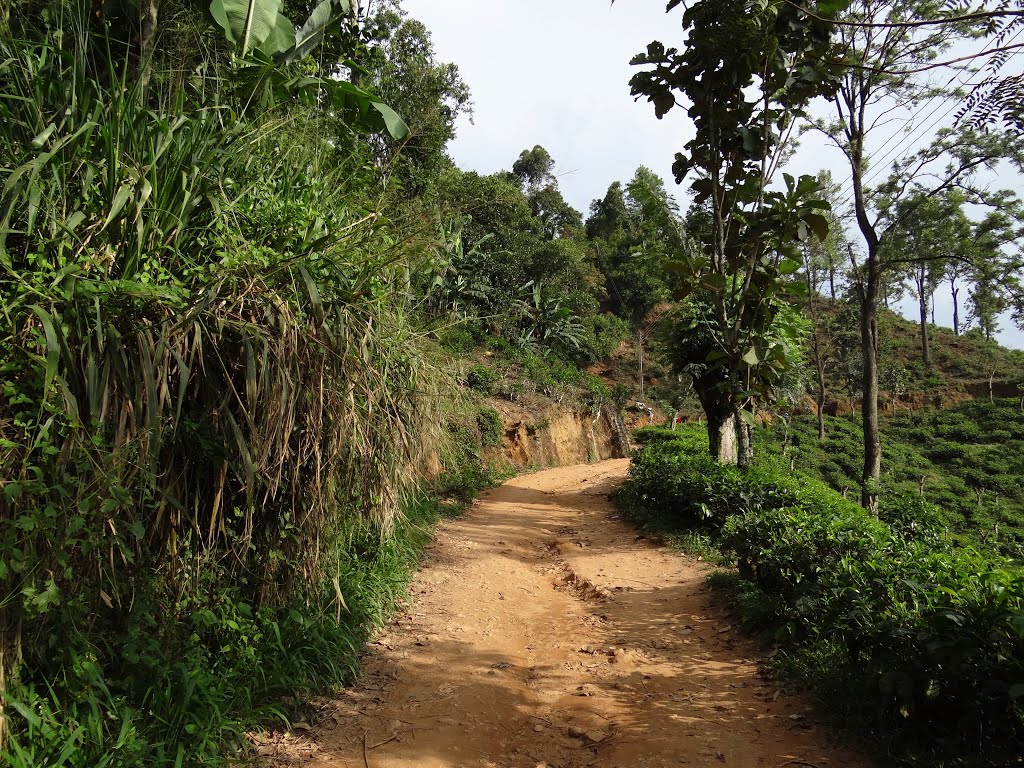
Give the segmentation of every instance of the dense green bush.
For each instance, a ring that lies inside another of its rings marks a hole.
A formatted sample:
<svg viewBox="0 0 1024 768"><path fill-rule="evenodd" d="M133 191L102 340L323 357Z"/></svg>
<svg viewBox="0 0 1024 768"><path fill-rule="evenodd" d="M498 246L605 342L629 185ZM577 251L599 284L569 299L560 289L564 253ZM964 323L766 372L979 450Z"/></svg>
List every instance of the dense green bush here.
<svg viewBox="0 0 1024 768"><path fill-rule="evenodd" d="M477 423L480 435L482 445L486 447L492 447L501 445L504 428L501 415L496 409L486 406L481 408L477 418Z"/></svg>
<svg viewBox="0 0 1024 768"><path fill-rule="evenodd" d="M492 393L495 382L499 380L499 375L492 369L485 365L477 364L472 366L466 371L465 378L465 384L471 388L486 394Z"/></svg>
<svg viewBox="0 0 1024 768"><path fill-rule="evenodd" d="M580 354L583 362L598 362L610 358L622 342L630 336L631 332L630 324L626 320L610 313L602 313L586 317L584 321L584 331Z"/></svg>
<svg viewBox="0 0 1024 768"><path fill-rule="evenodd" d="M816 672L810 682L821 688L844 688L842 711L885 739L894 753L907 758L942 755L943 765L1005 765L1017 758L1015 747L1024 736L1024 571L998 555L961 547L943 531L941 512L915 495L888 497L879 520L819 482L764 461L747 472L711 463L699 427L686 426L677 431L645 430L638 434L644 446L634 457L629 479L616 496L624 517L661 532L709 530L723 552L737 559L746 584L731 589L747 626L768 633L784 646L788 658L810 659Z"/></svg>
<svg viewBox="0 0 1024 768"><path fill-rule="evenodd" d="M708 453L706 433L701 425L687 425L674 432L662 429L638 430L637 437L647 445L632 461L628 480L616 494L627 513L633 507L657 508L660 514L674 516L677 525L699 525L718 530L731 516L744 512L798 505L815 506L826 513L837 507L847 508L851 504L817 483L808 484L801 478L777 471L773 466L758 464L746 471L716 462Z"/></svg>

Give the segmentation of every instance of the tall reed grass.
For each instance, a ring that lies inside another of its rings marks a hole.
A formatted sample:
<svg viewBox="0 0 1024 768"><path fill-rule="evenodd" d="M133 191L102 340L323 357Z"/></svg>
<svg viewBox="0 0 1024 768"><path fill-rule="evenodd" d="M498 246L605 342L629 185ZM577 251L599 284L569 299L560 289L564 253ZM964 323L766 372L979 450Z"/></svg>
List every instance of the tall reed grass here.
<svg viewBox="0 0 1024 768"><path fill-rule="evenodd" d="M353 530L362 530L364 555L381 551L437 447L452 380L412 324L396 234L374 206L365 182L373 173L335 115L295 103L257 118L234 105L195 97L230 90L212 86L160 93L158 76L145 89L116 44L84 23L0 31L0 478L0 688L15 731L7 757L24 765L181 765L211 758L231 722L220 710L264 707L251 691L279 690L279 684L253 682L265 657L289 662L311 656L331 668L330 643L348 639L343 569ZM241 687L226 692L218 676Z"/></svg>

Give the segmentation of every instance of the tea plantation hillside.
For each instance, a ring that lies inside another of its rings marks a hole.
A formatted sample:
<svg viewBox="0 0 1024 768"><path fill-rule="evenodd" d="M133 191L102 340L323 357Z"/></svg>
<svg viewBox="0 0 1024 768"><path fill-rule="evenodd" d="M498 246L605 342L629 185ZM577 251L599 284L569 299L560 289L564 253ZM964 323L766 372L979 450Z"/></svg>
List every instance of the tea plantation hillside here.
<svg viewBox="0 0 1024 768"><path fill-rule="evenodd" d="M918 499L918 523L935 522L960 542L990 546L1018 558L1024 553L1024 414L1017 399L973 400L948 409L914 412L901 411L883 420L882 516L895 500ZM787 423L779 420L758 433L763 453L781 457L793 468L801 470L856 499L862 459L862 435L859 417L826 417L826 442L818 442L816 417L800 414Z"/></svg>
<svg viewBox="0 0 1024 768"><path fill-rule="evenodd" d="M983 403L888 424L889 477L882 491L878 518L812 476L823 473L836 485L853 482L856 433L841 420L829 420L835 438L820 449L807 419L798 419L786 444L784 427L761 432L760 451L749 470L721 464L710 457L703 425L637 431L642 448L634 456L628 481L614 494L622 515L647 533L739 568L714 572L711 581L730 604L739 623L775 648L765 665L780 685L812 691L837 727L855 737L884 765L990 768L1019 765L1024 728L1024 568L991 545L1020 554L1022 506L1018 495L1006 492L972 509L973 483L1000 476L1007 490L1020 475L1019 450L1022 420L1006 403ZM912 484L915 472L937 477L949 467L949 475L933 481L930 495L946 506L929 503ZM985 434L991 424L1013 425L1000 451ZM784 443L791 463L780 458Z"/></svg>
<svg viewBox="0 0 1024 768"><path fill-rule="evenodd" d="M879 311L880 364L879 377L881 405L885 410L947 407L969 398L1011 397L1024 395L1024 350L1009 349L986 337L977 327L956 335L951 328L929 324L931 360L927 366L922 362L920 325L890 310L883 309ZM836 414L859 409L861 366L856 304L840 300L834 302L821 298L817 329L824 365L826 384L825 413ZM813 382L808 380L808 389L813 389Z"/></svg>

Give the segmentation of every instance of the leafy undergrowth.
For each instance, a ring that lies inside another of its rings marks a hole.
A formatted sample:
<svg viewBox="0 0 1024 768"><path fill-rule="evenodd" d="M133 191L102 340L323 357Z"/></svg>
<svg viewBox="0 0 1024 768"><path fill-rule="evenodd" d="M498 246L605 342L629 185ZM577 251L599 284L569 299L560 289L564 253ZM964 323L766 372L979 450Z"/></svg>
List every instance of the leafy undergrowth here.
<svg viewBox="0 0 1024 768"><path fill-rule="evenodd" d="M464 374L464 384L483 397L497 397L511 401L529 402L533 396L542 396L553 400L596 409L618 397L624 399L625 393L614 393L601 378L588 373L580 367L582 360L574 360L534 346L514 344L504 339L466 328L455 328L441 335L442 348L451 353L475 361L468 366ZM603 349L618 340L621 329L616 326L603 340Z"/></svg>
<svg viewBox="0 0 1024 768"><path fill-rule="evenodd" d="M884 419L881 499L923 497L936 519L960 543L994 548L1019 559L1024 553L1024 414L1017 399L998 399L993 402L982 400L967 402L950 409L914 413L902 412ZM780 422L760 432L759 447L776 458L784 454L787 463L841 491L846 490L851 498L858 496L863 446L860 421L845 417L826 417L827 442L818 442L816 418L808 415L795 416L788 426Z"/></svg>
<svg viewBox="0 0 1024 768"><path fill-rule="evenodd" d="M946 533L938 514L918 499L891 497L878 520L822 483L765 459L747 471L715 464L706 453L707 445L698 424L675 432L651 429L640 436L645 445L633 460L629 479L615 496L624 517L653 532L698 532L713 537L721 551L739 562L738 575L718 575L713 581L730 595L743 623L782 648L770 666L787 683L815 690L839 724L860 734L882 757L907 765L996 766L1019 765L1024 718L1024 571L997 553L964 547Z"/></svg>
<svg viewBox="0 0 1024 768"><path fill-rule="evenodd" d="M406 585L438 520L459 515L479 492L502 481L509 473L484 464L482 450L500 436L500 417L494 410L465 405L448 419L444 471L405 503L389 532L370 518L348 515L337 526L323 531L315 571L328 577L311 578L308 584L278 584L291 600L257 602L264 594L252 588L253 574L235 583L224 574L225 564L191 551L181 552L179 570L170 576L157 569L147 581L124 585L135 594L129 605L112 604L108 616L85 614L70 600L51 605L49 622L26 641L34 644L34 657L49 656L50 666L24 670L21 681L2 694L13 724L0 758L13 768L51 766L128 768L234 764L246 754L246 732L283 724L301 714L309 698L347 684L356 672L360 650L369 636L405 600ZM266 554L270 560L282 557L283 546ZM291 578L287 569L279 568L277 580Z"/></svg>
<svg viewBox="0 0 1024 768"><path fill-rule="evenodd" d="M423 496L408 505L392 536L385 536L364 520L345 524L329 553L331 571L337 574L316 603L255 609L235 591L215 588L215 578L208 576L212 589L181 598L153 586L125 615L126 631L109 637L111 648L96 648L97 633L38 639L49 644L61 643L73 661L62 679L50 681L48 687L30 684L8 692L6 702L24 720L0 755L11 768L34 766L149 766L212 765L238 762L246 731L285 721L301 710L309 695L345 684L356 670L359 650L372 629L381 624L404 598L406 584L438 519L461 513L462 503L442 503L432 496ZM155 635L151 634L159 616L172 611L184 621ZM122 659L119 664L100 665L99 657Z"/></svg>

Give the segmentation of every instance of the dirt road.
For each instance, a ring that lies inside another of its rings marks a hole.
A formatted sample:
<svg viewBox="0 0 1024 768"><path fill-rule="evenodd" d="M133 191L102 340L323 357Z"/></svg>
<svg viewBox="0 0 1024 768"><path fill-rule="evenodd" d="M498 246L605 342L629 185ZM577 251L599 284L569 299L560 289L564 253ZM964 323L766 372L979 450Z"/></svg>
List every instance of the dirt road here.
<svg viewBox="0 0 1024 768"><path fill-rule="evenodd" d="M358 684L338 699L323 703L325 719L292 754L303 764L323 768L420 768L472 766L579 768L665 766L864 766L864 762L833 744L800 701L780 694L757 675L756 652L736 635L722 609L713 605L703 581L709 567L636 538L634 529L616 520L607 494L624 476L629 462L620 459L594 465L555 469L519 477L484 495L462 519L440 525L427 562L412 584L413 601L408 611L375 638Z"/></svg>

